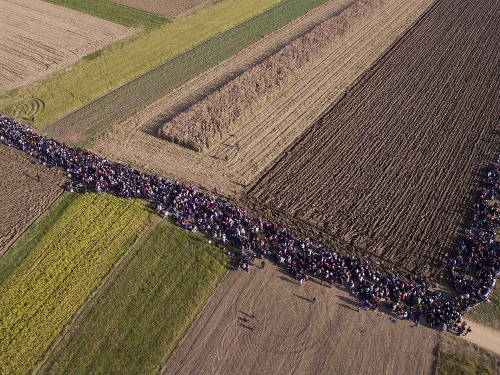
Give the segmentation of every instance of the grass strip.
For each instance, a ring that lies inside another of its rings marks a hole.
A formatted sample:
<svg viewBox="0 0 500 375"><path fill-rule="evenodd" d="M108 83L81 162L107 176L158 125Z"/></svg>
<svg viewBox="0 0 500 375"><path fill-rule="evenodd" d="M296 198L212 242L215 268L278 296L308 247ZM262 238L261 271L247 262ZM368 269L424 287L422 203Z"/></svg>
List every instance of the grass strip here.
<svg viewBox="0 0 500 375"><path fill-rule="evenodd" d="M0 374L27 374L37 362L75 312L97 287L119 257L132 245L138 234L146 226L150 213L146 210L143 202L119 199L109 195L86 194L77 196L72 202L66 202L57 218L55 212L44 219L53 223L42 223L41 227L46 229L20 264L10 270L8 275L0 285L0 355Z"/></svg>
<svg viewBox="0 0 500 375"><path fill-rule="evenodd" d="M48 359L51 374L125 373L132 374L158 373L162 366L170 356L225 274L227 267L227 258L222 250L199 240L201 235L188 232L166 221L162 221L146 244L122 271L117 278L76 331L70 342L56 357Z"/></svg>
<svg viewBox="0 0 500 375"><path fill-rule="evenodd" d="M500 331L500 288L498 283L497 283L488 301L482 303L467 313L466 317L468 317L477 322L485 325Z"/></svg>
<svg viewBox="0 0 500 375"><path fill-rule="evenodd" d="M327 0L288 0L259 15L225 32L215 36L209 40L143 75L114 90L79 110L50 125L46 128L49 133L56 136L69 130L80 133L78 145L81 145L101 132L129 117L188 81L254 43L264 36L280 28L314 8L324 3Z"/></svg>
<svg viewBox="0 0 500 375"><path fill-rule="evenodd" d="M53 4L63 6L75 10L128 27L141 28L146 31L149 31L163 25L169 21L168 19L149 13L104 0L43 0Z"/></svg>
<svg viewBox="0 0 500 375"><path fill-rule="evenodd" d="M35 125L38 129L91 102L108 92L213 37L271 8L283 0L224 0L201 9L175 22L169 23L146 34L115 43L90 59L84 59L33 84L10 91L0 98L0 112L18 118L35 116ZM39 103L40 112L32 113L28 104L34 101Z"/></svg>
<svg viewBox="0 0 500 375"><path fill-rule="evenodd" d="M452 374L457 375L493 375L495 372L480 356L469 356L453 352L442 352L440 355L440 359L438 375L448 375Z"/></svg>

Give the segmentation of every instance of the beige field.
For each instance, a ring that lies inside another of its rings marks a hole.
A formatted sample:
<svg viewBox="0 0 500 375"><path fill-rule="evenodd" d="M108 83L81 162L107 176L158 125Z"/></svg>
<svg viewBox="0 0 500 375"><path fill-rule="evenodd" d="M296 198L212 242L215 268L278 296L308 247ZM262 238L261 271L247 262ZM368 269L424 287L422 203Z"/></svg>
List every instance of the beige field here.
<svg viewBox="0 0 500 375"><path fill-rule="evenodd" d="M34 163L35 159L30 158L20 151L0 144L0 257L8 250L33 222L40 218L52 204L63 193L62 185L65 180L63 173L53 171L38 163Z"/></svg>
<svg viewBox="0 0 500 375"><path fill-rule="evenodd" d="M110 0L116 3L165 17L173 19L179 18L205 6L216 2L218 0Z"/></svg>
<svg viewBox="0 0 500 375"><path fill-rule="evenodd" d="M222 283L202 314L164 368L162 374L338 374L371 374L404 375L431 374L435 365L435 353L438 343L439 331L424 326L414 327L414 323L393 317L383 310L378 312L366 311L356 312L357 301L344 290L336 287L330 288L319 284L312 280L303 286L289 277L286 271L268 262L263 270L254 266L247 275L244 271L231 271ZM314 305L311 300L315 295L317 301ZM256 332L251 330L252 325L256 327ZM252 319L250 324L244 319Z"/></svg>
<svg viewBox="0 0 500 375"><path fill-rule="evenodd" d="M122 26L63 7L55 5L39 0L0 0L0 14L2 14L2 26L0 32L0 95L11 89L28 84L57 70L79 60L83 57L111 43L134 33L133 29ZM33 106L39 105L32 102Z"/></svg>
<svg viewBox="0 0 500 375"><path fill-rule="evenodd" d="M156 137L154 126L158 117L167 117L196 100L201 93L208 92L243 67L253 66L260 56L264 56L284 40L290 40L290 35L299 35L328 15L333 15L347 5L347 1L331 1L307 14L248 48L155 103L107 133L94 142L92 149L112 160L120 160L147 171L195 183L210 190L215 186L225 194L240 194L245 181L251 182L297 137L315 121L319 115L377 59L431 4L432 0L389 0L368 20L359 24L354 30L337 43L298 80L242 126L237 133L223 140L220 145L205 153L198 153ZM228 162L224 161L227 154Z"/></svg>

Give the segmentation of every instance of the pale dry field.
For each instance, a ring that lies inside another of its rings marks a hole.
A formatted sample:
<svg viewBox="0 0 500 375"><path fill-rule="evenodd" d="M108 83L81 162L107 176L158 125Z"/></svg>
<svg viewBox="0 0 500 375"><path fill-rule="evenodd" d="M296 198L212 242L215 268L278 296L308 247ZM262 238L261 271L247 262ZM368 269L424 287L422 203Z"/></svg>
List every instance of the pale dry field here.
<svg viewBox="0 0 500 375"><path fill-rule="evenodd" d="M63 7L55 5L39 0L0 0L0 14L2 14L2 26L0 30L0 95L12 89L31 83L38 79L79 60L86 55L122 38L132 35L135 30Z"/></svg>
<svg viewBox="0 0 500 375"><path fill-rule="evenodd" d="M66 181L62 172L49 169L17 150L0 144L0 258L26 230L33 223L40 218L52 204L63 192L62 185Z"/></svg>
<svg viewBox="0 0 500 375"><path fill-rule="evenodd" d="M173 19L180 18L190 13L216 2L218 0L110 0L113 2L126 6Z"/></svg>
<svg viewBox="0 0 500 375"><path fill-rule="evenodd" d="M386 374L390 375L417 374L433 374L439 331L422 326L414 328L414 323L389 316L386 312L356 311L357 303L345 290L336 287L330 288L311 280L304 287L291 278L280 268L267 262L265 269L254 267L248 274L243 271L230 271L185 338L163 369L163 374L332 374ZM257 315L250 324L244 321L252 314ZM315 295L317 301L314 305L311 300ZM256 327L255 333L251 329L252 325Z"/></svg>
<svg viewBox="0 0 500 375"><path fill-rule="evenodd" d="M243 66L251 66L255 61L255 55L261 54L284 39L289 40L290 32L301 25L316 24L325 14L332 15L345 7L348 1L332 1L316 9L248 48L155 103L107 133L94 142L92 149L112 160L120 160L143 170L191 182L208 189L217 186L220 191L227 194L240 194L245 181L251 182L306 129L368 68L401 36L430 5L432 0L388 0L375 13L373 17L362 22L351 32L339 40L299 78L239 128L237 132L206 153L198 153L158 138L152 125L159 116L164 117L191 103L199 91L207 90ZM307 32L309 26L302 29Z"/></svg>

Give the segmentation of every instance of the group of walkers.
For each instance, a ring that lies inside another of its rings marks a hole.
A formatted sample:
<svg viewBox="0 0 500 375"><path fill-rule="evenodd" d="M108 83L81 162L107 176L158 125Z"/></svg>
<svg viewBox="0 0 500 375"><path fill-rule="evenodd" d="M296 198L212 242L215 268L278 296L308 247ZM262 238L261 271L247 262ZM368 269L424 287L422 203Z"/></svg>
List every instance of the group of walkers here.
<svg viewBox="0 0 500 375"><path fill-rule="evenodd" d="M448 282L456 291L455 296L448 300L425 279L405 280L398 274L385 274L376 269L369 261L353 256L346 256L311 239L299 237L293 230L252 217L247 210L219 196L202 193L195 186L172 182L165 178L142 173L128 166L111 162L81 148L75 148L38 134L10 118L0 116L0 141L5 145L18 148L47 166L63 168L69 177L68 190L78 192L109 193L119 197L146 199L158 214L174 220L179 225L190 231L202 230L216 242L235 249L245 256L244 267L248 270L255 257L267 257L285 266L292 276L303 284L312 276L331 286L335 284L343 285L360 298L360 306L376 308L382 301L395 313L404 317L414 317L417 324L422 315L430 326L448 329L459 324L463 313L488 297L500 272L500 256L498 244L495 240L495 231L500 221L500 205L491 202L498 198L500 190L500 158L487 169L478 202L474 205L473 224L467 235L457 246L450 256L446 256L445 266L449 272Z"/></svg>

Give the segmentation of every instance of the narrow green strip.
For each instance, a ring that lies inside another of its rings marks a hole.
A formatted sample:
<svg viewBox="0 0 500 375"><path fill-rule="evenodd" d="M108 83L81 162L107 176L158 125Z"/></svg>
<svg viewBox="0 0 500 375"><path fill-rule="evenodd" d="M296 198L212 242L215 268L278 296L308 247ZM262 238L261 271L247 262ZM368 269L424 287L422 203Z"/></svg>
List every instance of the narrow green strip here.
<svg viewBox="0 0 500 375"><path fill-rule="evenodd" d="M69 343L60 353L48 358L48 372L52 374L147 374L158 373L162 366L176 347L227 271L227 257L224 252L212 245L199 241L201 235L190 233L165 221L160 224L151 237L119 275L110 288L101 298L77 330Z"/></svg>
<svg viewBox="0 0 500 375"><path fill-rule="evenodd" d="M267 35L325 2L327 0L287 0L265 12L221 34L215 36L193 49L141 76L91 103L87 106L45 128L47 132L57 137L69 130L80 133L81 145L102 131L124 120L198 75L206 71Z"/></svg>
<svg viewBox="0 0 500 375"><path fill-rule="evenodd" d="M129 27L142 28L147 31L152 30L170 21L168 19L152 14L103 0L44 0L44 1L69 8L97 17L122 25Z"/></svg>

